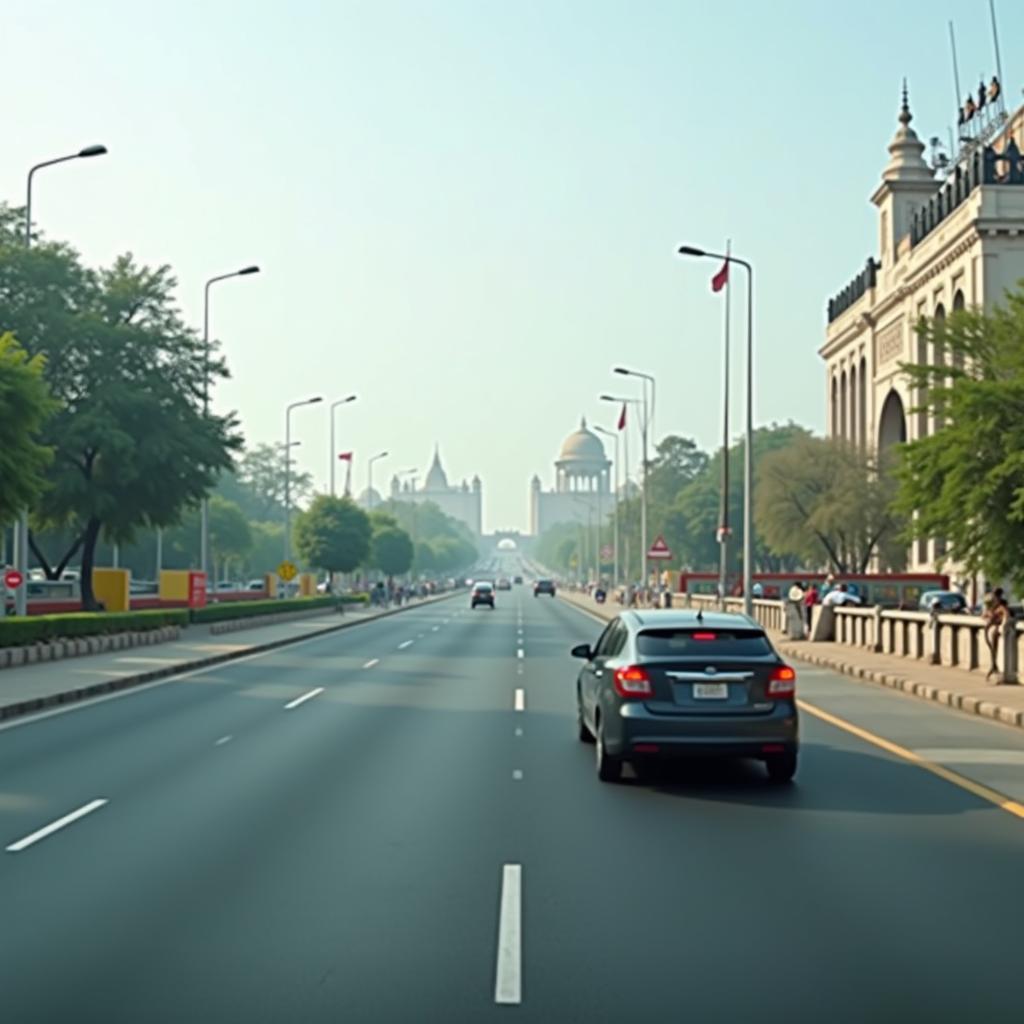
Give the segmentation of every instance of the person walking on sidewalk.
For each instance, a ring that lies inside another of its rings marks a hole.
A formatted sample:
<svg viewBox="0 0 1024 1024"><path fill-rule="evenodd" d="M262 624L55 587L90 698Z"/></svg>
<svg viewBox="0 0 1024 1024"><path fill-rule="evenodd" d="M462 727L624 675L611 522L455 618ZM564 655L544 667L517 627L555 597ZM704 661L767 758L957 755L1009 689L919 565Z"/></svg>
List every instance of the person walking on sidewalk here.
<svg viewBox="0 0 1024 1024"><path fill-rule="evenodd" d="M1010 609L1002 588L997 587L985 598L983 618L986 642L990 652L991 666L986 679L999 674L998 659L998 650L1000 638L1009 626L1011 619Z"/></svg>

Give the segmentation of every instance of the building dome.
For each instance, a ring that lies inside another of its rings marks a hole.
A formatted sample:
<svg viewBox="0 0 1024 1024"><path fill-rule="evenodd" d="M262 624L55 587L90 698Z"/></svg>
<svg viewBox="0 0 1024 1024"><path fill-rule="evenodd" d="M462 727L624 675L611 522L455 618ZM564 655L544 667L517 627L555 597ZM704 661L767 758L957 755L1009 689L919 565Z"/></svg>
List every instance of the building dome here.
<svg viewBox="0 0 1024 1024"><path fill-rule="evenodd" d="M585 417L581 421L580 428L568 436L563 443L558 460L560 463L569 462L606 463L606 457L604 447L599 437L587 428Z"/></svg>
<svg viewBox="0 0 1024 1024"><path fill-rule="evenodd" d="M364 489L357 498L357 503L364 508L373 508L383 503L384 500L379 492L375 489Z"/></svg>

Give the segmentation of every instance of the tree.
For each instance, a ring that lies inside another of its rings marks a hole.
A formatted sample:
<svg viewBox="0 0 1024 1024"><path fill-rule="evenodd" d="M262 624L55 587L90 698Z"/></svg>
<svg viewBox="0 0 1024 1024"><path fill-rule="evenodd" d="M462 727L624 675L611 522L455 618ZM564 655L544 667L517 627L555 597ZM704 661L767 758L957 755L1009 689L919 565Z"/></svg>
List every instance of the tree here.
<svg viewBox="0 0 1024 1024"><path fill-rule="evenodd" d="M838 573L866 573L876 555L887 569L901 559L903 547L899 540L901 521L891 510L897 487L893 474L874 455L844 441L804 436L760 459L755 491L757 532L775 553L796 556L804 564L815 565L825 561Z"/></svg>
<svg viewBox="0 0 1024 1024"><path fill-rule="evenodd" d="M295 547L301 557L307 564L330 572L351 572L364 562L369 552L371 539L371 525L368 515L349 498L338 498L327 495L318 495L307 510L299 515L294 530Z"/></svg>
<svg viewBox="0 0 1024 1024"><path fill-rule="evenodd" d="M397 526L385 526L374 533L370 558L371 564L389 577L403 574L409 571L413 563L414 551L412 540L406 532Z"/></svg>
<svg viewBox="0 0 1024 1024"><path fill-rule="evenodd" d="M237 502L250 519L261 521L285 521L285 467L283 453L273 444L261 444L243 452L234 473L225 474L219 485L225 496ZM312 493L313 481L310 473L298 470L292 466L289 488L291 504L294 508L308 501Z"/></svg>
<svg viewBox="0 0 1024 1024"><path fill-rule="evenodd" d="M118 258L109 270L87 271L68 247L41 242L26 251L19 234L22 213L0 207L0 326L15 326L27 351L46 356L45 379L60 408L44 427L40 440L54 449L54 458L47 471L47 487L33 511L33 525L68 532L72 542L50 559L31 536L32 551L50 578L56 578L80 551L83 605L95 609L91 571L100 534L120 543L130 543L139 527L171 526L209 490L240 444L234 418L203 414L204 381L226 375L222 359L208 358L201 340L182 320L172 296L176 283L168 267L140 267L129 254Z"/></svg>
<svg viewBox="0 0 1024 1024"><path fill-rule="evenodd" d="M932 434L901 446L897 506L907 518L907 539L939 537L947 540L949 557L960 561L969 573L979 573L992 580L1010 579L1018 592L1024 588L1024 285L1007 294L1006 303L987 314L979 310L956 311L944 321L922 321L917 328L920 337L948 355L942 366L908 364L903 366L918 394L919 407L933 415L938 426Z"/></svg>
<svg viewBox="0 0 1024 1024"><path fill-rule="evenodd" d="M209 504L209 534L214 566L220 565L220 572L215 571L214 576L227 577L228 564L232 561L240 563L252 548L253 536L249 523L239 506L218 495L212 495Z"/></svg>
<svg viewBox="0 0 1024 1024"><path fill-rule="evenodd" d="M55 409L43 379L44 359L40 356L30 357L10 333L0 334L0 460L0 480L4 481L0 494L0 524L13 520L23 509L32 505L44 487L44 473L51 459L51 450L37 442L37 438L45 420Z"/></svg>

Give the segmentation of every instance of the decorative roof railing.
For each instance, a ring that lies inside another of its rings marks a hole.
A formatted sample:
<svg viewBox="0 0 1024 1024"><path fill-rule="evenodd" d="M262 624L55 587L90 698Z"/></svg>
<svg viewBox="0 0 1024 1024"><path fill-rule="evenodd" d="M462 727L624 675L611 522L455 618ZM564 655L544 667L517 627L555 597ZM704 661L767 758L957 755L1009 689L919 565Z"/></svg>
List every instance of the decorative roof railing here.
<svg viewBox="0 0 1024 1024"><path fill-rule="evenodd" d="M869 256L866 262L864 269L843 289L828 301L828 322L831 323L854 304L866 293L869 288L874 288L877 281L877 272L882 265Z"/></svg>

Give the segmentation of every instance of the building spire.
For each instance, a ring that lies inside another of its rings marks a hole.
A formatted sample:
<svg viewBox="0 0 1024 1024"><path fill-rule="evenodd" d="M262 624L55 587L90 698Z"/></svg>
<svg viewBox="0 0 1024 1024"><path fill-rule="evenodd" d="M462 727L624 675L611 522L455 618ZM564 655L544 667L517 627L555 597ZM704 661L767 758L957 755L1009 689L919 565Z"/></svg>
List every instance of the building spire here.
<svg viewBox="0 0 1024 1024"><path fill-rule="evenodd" d="M934 181L934 173L923 158L925 147L911 126L913 118L909 104L909 94L907 82L904 77L902 89L900 112L898 116L899 125L888 148L890 160L883 173L883 179L889 182L904 181L909 182Z"/></svg>
<svg viewBox="0 0 1024 1024"><path fill-rule="evenodd" d="M905 126L909 125L912 120L912 115L909 108L908 88L906 76L903 80L901 111L899 117L899 122Z"/></svg>

